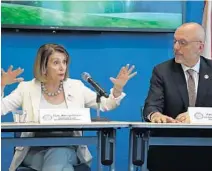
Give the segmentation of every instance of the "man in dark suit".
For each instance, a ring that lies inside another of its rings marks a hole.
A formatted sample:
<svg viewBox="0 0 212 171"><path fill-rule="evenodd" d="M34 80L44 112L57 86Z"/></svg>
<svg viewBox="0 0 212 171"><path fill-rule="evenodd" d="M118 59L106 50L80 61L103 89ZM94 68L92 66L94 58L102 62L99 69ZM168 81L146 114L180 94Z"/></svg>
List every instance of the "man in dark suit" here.
<svg viewBox="0 0 212 171"><path fill-rule="evenodd" d="M186 23L179 27L174 34L174 50L175 58L158 65L153 70L148 97L146 98L143 113L144 119L149 122L160 123L189 123L188 107L212 107L212 61L201 56L204 49L205 33L201 25L194 23ZM183 171L212 171L212 147L173 147L175 146L164 147L150 146L148 158L148 167L150 171L172 171L176 170Z"/></svg>

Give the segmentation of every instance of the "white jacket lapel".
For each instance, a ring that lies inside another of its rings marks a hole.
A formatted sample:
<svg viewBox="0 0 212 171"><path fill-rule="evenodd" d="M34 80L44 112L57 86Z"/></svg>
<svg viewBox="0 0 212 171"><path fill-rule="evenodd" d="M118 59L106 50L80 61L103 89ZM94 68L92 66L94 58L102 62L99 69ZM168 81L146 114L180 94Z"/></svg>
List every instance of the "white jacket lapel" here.
<svg viewBox="0 0 212 171"><path fill-rule="evenodd" d="M34 115L33 113L34 118L33 119L34 121L38 121L39 117L40 102L41 98L41 86L40 82L34 79L33 81L32 79L32 86L29 88L31 88L30 91L30 95L32 103L33 111Z"/></svg>
<svg viewBox="0 0 212 171"><path fill-rule="evenodd" d="M64 81L63 83L63 87L65 96L65 100L67 105L67 108L69 108L74 105L71 103L73 102L74 98L74 91L73 93L74 89L73 86L72 86L70 81Z"/></svg>

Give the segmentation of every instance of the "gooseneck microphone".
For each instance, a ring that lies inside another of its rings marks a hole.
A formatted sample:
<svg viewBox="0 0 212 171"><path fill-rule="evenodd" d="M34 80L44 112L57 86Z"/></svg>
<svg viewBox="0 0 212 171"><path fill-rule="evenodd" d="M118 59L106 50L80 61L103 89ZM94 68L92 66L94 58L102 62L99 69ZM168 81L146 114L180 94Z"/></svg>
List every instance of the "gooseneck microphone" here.
<svg viewBox="0 0 212 171"><path fill-rule="evenodd" d="M83 72L82 75L82 79L87 82L91 84L92 86L97 92L100 96L103 96L107 98L110 96L105 92L105 90L98 85L91 77L89 73L85 72Z"/></svg>

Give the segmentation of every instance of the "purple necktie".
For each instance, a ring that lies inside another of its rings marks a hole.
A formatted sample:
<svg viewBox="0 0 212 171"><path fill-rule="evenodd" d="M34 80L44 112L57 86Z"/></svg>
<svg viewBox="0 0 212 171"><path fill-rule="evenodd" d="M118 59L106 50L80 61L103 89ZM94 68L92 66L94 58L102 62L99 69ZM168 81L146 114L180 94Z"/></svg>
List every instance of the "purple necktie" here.
<svg viewBox="0 0 212 171"><path fill-rule="evenodd" d="M193 76L195 71L193 69L189 69L186 71L188 75L188 83L187 81L188 85L188 89L189 101L189 106L191 107L195 107L196 99L196 94L195 85L194 76Z"/></svg>

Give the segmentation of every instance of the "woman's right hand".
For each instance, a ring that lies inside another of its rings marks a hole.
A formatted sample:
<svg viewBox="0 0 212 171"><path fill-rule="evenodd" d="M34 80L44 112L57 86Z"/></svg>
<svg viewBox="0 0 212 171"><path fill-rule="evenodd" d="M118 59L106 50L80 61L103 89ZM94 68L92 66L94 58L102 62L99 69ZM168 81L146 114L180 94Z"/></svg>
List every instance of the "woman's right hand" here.
<svg viewBox="0 0 212 171"><path fill-rule="evenodd" d="M22 69L19 67L18 69L14 70L13 71L13 66L11 65L8 69L6 73L2 68L1 71L1 86L4 87L4 86L18 82L20 82L24 80L22 77L16 78L18 76L22 73L23 73L24 69Z"/></svg>

